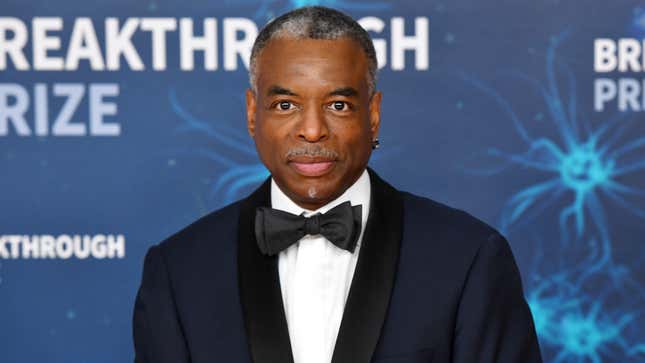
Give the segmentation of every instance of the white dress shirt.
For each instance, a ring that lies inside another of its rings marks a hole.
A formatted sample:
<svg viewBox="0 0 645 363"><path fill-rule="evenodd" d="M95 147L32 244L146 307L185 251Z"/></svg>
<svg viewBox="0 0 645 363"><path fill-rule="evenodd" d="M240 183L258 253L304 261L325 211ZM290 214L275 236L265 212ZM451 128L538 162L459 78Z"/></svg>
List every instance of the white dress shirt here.
<svg viewBox="0 0 645 363"><path fill-rule="evenodd" d="M354 253L338 248L321 235L307 235L279 254L278 266L281 289L292 350L295 363L330 363L335 345L344 309L357 261L369 210L371 187L368 173L366 169L356 182L335 200L314 211L301 208L282 192L273 179L271 181L271 207L298 215L304 212L306 217L318 212L323 213L344 202L350 201L351 205L362 205L361 232Z"/></svg>

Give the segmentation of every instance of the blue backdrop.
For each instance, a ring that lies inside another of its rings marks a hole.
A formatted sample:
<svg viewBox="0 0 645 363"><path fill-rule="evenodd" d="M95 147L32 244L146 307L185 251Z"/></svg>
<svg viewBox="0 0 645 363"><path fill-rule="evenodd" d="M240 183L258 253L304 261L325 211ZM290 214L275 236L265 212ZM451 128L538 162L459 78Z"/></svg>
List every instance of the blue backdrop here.
<svg viewBox="0 0 645 363"><path fill-rule="evenodd" d="M244 59L255 31L274 16L299 5L318 3L347 11L369 29L380 52L379 88L383 91L382 146L371 159L371 166L397 187L461 208L497 227L508 237L523 275L525 293L533 312L545 362L645 362L645 119L644 72L645 4L641 1L475 1L369 1L351 0L307 1L153 1L3 0L0 6L0 362L123 362L132 360L131 313L146 250L199 217L247 194L267 176L245 131L244 91L248 84Z"/></svg>

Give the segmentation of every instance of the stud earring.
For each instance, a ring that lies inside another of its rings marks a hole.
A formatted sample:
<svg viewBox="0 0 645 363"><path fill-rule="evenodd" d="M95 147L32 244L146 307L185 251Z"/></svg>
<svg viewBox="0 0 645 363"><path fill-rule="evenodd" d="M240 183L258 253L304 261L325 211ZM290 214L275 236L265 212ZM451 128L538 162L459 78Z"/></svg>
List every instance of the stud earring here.
<svg viewBox="0 0 645 363"><path fill-rule="evenodd" d="M372 149L378 149L380 145L379 139L377 138L375 138L372 142Z"/></svg>

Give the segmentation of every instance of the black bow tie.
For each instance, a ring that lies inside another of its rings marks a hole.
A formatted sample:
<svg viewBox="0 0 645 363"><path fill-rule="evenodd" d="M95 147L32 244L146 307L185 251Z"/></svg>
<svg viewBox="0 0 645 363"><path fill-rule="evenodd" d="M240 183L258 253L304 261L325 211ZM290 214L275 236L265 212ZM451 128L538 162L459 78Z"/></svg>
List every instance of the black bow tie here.
<svg viewBox="0 0 645 363"><path fill-rule="evenodd" d="M353 206L347 201L331 209L324 214L318 213L309 217L294 214L266 207L260 207L256 208L255 225L255 233L258 245L262 253L266 255L275 255L301 239L304 235L321 235L338 247L353 253L361 230L361 205Z"/></svg>

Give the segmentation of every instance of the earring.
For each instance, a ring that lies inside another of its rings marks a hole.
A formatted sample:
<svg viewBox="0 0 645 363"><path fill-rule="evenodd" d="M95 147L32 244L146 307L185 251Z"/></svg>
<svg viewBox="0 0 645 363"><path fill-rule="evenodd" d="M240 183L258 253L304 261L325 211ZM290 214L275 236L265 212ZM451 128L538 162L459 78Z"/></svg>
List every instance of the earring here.
<svg viewBox="0 0 645 363"><path fill-rule="evenodd" d="M375 138L372 142L372 149L378 149L380 145L379 139L377 138Z"/></svg>

